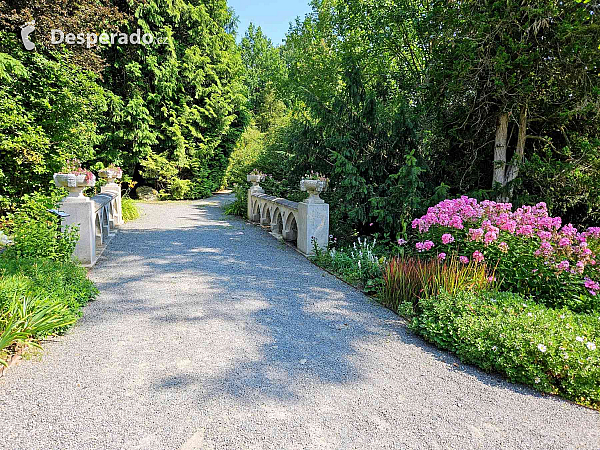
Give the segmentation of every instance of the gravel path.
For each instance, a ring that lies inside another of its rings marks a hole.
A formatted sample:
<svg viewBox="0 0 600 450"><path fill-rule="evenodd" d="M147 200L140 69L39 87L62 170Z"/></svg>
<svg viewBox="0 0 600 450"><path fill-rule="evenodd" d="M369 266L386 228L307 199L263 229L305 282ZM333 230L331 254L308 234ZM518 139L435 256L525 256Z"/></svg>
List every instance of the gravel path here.
<svg viewBox="0 0 600 450"><path fill-rule="evenodd" d="M223 215L219 206L227 197L219 196L204 201L144 204L142 218L123 227L90 275L102 290L98 300L86 307L83 319L66 335L46 344L41 360L24 360L0 379L0 448L7 449L300 449L381 448L600 449L600 415L596 412L506 382L459 363L457 359L430 346L407 331L398 317L319 269L290 248L279 243L260 228Z"/></svg>

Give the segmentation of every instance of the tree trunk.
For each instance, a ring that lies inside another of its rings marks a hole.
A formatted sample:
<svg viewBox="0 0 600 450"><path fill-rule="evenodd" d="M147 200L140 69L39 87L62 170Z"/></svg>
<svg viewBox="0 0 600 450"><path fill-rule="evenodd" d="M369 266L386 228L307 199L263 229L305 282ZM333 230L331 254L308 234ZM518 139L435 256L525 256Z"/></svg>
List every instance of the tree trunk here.
<svg viewBox="0 0 600 450"><path fill-rule="evenodd" d="M508 113L502 113L499 117L496 133L495 142L494 157L493 188L498 183L504 186L506 183L505 178L507 155L508 124Z"/></svg>
<svg viewBox="0 0 600 450"><path fill-rule="evenodd" d="M522 164L524 157L525 144L527 136L527 122L528 108L527 104L521 107L519 122L518 139L515 153L507 169L506 176L506 184L508 184L515 180L519 173L519 166ZM509 197L512 196L513 187L511 185L509 192Z"/></svg>

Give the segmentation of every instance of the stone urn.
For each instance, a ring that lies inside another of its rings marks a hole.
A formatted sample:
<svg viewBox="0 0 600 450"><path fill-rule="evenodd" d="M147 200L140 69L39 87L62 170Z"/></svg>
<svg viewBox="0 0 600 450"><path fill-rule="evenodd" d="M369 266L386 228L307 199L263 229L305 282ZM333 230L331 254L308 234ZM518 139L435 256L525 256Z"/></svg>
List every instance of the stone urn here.
<svg viewBox="0 0 600 450"><path fill-rule="evenodd" d="M248 174L247 177L247 181L252 183L252 185L251 190L257 192L263 192L263 191L259 184L261 182L265 179L265 175L263 174Z"/></svg>
<svg viewBox="0 0 600 450"><path fill-rule="evenodd" d="M310 179L301 179L300 185L301 191L309 192L309 198L304 202L309 203L318 203L320 204L325 202L318 195L323 192L327 189L327 182L322 180Z"/></svg>
<svg viewBox="0 0 600 450"><path fill-rule="evenodd" d="M56 186L68 188L69 194L65 199L65 201L69 201L86 198L83 194L83 190L88 187L91 187L95 185L96 179L94 175L89 172L87 173L55 173L53 177Z"/></svg>
<svg viewBox="0 0 600 450"><path fill-rule="evenodd" d="M100 170L98 173L99 177L107 180L108 184L116 183L115 182L115 180L122 178L122 170L119 168L107 168Z"/></svg>

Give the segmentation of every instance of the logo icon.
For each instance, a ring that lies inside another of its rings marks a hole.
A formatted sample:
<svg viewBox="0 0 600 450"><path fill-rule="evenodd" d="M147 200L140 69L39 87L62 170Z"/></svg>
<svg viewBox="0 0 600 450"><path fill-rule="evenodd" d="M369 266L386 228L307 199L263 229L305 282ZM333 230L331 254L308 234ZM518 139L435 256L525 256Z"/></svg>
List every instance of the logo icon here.
<svg viewBox="0 0 600 450"><path fill-rule="evenodd" d="M28 22L21 27L21 39L23 43L26 50L30 51L35 49L35 44L29 40L29 36L35 29L35 21Z"/></svg>

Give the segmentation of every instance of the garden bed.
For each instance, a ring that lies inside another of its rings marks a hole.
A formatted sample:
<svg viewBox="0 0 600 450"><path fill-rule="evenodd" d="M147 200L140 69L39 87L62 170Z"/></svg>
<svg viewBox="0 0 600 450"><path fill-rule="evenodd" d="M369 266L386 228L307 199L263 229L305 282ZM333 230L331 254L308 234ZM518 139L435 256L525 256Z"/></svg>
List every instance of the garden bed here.
<svg viewBox="0 0 600 450"><path fill-rule="evenodd" d="M359 239L352 247L336 249L333 236L328 249L319 251L313 261L342 280L370 294L375 294L382 304L409 320L411 329L439 347L454 352L462 361L505 376L508 380L529 385L541 392L556 395L600 410L600 304L597 296L599 276L595 258L598 247L600 228L590 228L581 232L570 224L563 225L560 220L549 216L544 203L511 211L511 205L492 202L481 202L463 197L459 199L444 201L413 222L414 233L403 237L392 245L377 244L375 240Z"/></svg>

